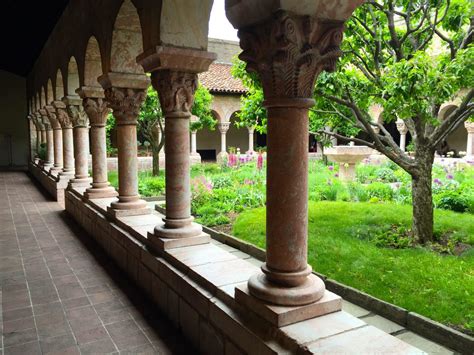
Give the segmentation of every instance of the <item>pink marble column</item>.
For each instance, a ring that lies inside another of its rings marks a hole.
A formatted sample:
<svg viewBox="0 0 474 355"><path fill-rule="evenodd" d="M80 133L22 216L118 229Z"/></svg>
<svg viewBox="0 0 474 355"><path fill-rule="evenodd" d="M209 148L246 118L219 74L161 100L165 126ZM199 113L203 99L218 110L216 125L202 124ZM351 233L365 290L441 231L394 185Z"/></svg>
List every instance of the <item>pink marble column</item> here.
<svg viewBox="0 0 474 355"><path fill-rule="evenodd" d="M63 146L62 129L60 124L57 118L56 109L52 106L46 106L45 108L47 112L50 123L53 129L54 151L54 166L50 170L50 174L56 175L62 170L63 166Z"/></svg>
<svg viewBox="0 0 474 355"><path fill-rule="evenodd" d="M59 173L59 179L69 179L73 177L75 172L74 169L74 157L73 134L73 129L72 122L67 112L66 105L61 101L54 101L53 104L54 108L56 109L57 117L62 129L63 147L62 153L63 157L63 169Z"/></svg>
<svg viewBox="0 0 474 355"><path fill-rule="evenodd" d="M74 154L75 172L74 179L70 179L70 185L76 187L89 186L91 180L88 171L89 143L89 123L87 115L84 110L82 104L82 99L77 96L66 96L63 100L66 105L68 115L73 125L73 138Z"/></svg>
<svg viewBox="0 0 474 355"><path fill-rule="evenodd" d="M281 11L264 21L252 26L245 26L238 31L243 51L239 58L247 62L247 70L257 72L262 82L265 99L264 104L268 111L267 146L267 203L266 262L259 273L249 279L248 288L251 295L268 303L286 306L299 306L312 304L321 299L326 290L322 280L312 273L307 261L308 207L308 109L315 104L312 97L315 78L323 70L333 70L337 59L340 54L339 45L342 39L343 21L324 21L314 17L297 15L290 12Z"/></svg>
<svg viewBox="0 0 474 355"><path fill-rule="evenodd" d="M54 139L52 127L49 121L48 114L47 116L47 111L45 109L41 109L40 112L42 119L43 124L45 128L46 136L46 149L47 147L46 154L46 158L44 162L43 168L48 171L49 171L49 169L53 167L54 163Z"/></svg>
<svg viewBox="0 0 474 355"><path fill-rule="evenodd" d="M118 173L119 176L118 201L111 204L109 212L115 216L124 215L137 215L151 213L146 202L140 198L138 190L138 170L137 147L137 119L139 114L140 108L146 97L146 90L149 84L149 80L144 74L131 74L109 73L102 76L98 79L104 89L105 97L108 104L111 109L116 120L117 127Z"/></svg>
<svg viewBox="0 0 474 355"><path fill-rule="evenodd" d="M83 107L89 118L91 125L91 135L92 173L93 181L90 187L86 191L84 196L90 199L114 197L118 195L117 191L112 187L108 181L107 157L106 146L106 130L105 128L108 114L111 112L107 106L102 89L91 88L83 87L78 94L83 98Z"/></svg>
<svg viewBox="0 0 474 355"><path fill-rule="evenodd" d="M215 58L215 54L204 51L164 47L158 47L153 52L145 53L137 59L147 72L151 72L152 84L159 94L160 104L165 117L165 142L166 208L166 216L163 220L164 223L156 226L153 233L149 236L158 248L166 248L164 240L179 240L179 246L205 243L209 241L209 236L203 233L200 225L194 223L191 214L190 163L190 128L191 109L198 82L197 73L207 70L210 64Z"/></svg>

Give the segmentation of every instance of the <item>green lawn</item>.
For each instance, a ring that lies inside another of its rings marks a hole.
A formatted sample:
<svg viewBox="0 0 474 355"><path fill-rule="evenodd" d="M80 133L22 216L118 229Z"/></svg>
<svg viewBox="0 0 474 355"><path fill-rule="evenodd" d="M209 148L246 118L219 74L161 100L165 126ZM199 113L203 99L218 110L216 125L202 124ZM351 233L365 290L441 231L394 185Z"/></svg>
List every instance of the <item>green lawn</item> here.
<svg viewBox="0 0 474 355"><path fill-rule="evenodd" d="M456 326L472 332L474 327L474 249L460 257L448 255L443 255L420 248L413 249L392 249L377 247L374 242L360 237L369 228L387 224L402 224L409 227L411 222L411 207L406 205L336 202L323 201L317 202L309 202L309 262L314 270L343 283L382 299L446 324ZM258 208L241 213L234 224L233 234L238 237L261 247L265 247L265 208ZM469 237L471 243L474 237L474 215L436 210L435 215L435 229L458 231Z"/></svg>

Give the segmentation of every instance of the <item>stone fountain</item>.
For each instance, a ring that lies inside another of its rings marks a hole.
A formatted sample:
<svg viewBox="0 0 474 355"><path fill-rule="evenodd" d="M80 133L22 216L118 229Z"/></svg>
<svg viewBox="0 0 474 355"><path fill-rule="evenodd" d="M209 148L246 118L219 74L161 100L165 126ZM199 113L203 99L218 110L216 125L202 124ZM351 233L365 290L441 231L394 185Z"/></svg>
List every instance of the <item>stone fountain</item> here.
<svg viewBox="0 0 474 355"><path fill-rule="evenodd" d="M373 149L365 146L346 145L342 146L336 146L326 149L325 153L329 160L339 163L339 179L343 181L353 181L355 178L356 172L355 168L356 164L373 154Z"/></svg>

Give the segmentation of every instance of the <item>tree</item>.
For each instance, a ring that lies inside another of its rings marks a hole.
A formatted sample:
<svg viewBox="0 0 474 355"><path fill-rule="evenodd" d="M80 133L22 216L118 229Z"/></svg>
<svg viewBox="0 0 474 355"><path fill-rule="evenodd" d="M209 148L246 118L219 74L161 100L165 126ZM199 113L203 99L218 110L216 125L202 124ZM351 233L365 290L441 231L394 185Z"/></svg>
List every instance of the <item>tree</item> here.
<svg viewBox="0 0 474 355"><path fill-rule="evenodd" d="M150 144L152 152L153 165L152 174L155 176L159 175L159 155L165 143L164 118L159 101L157 92L151 87L149 87L146 99L142 106L138 120L139 130L143 136ZM214 128L216 121L213 117L211 112L212 96L206 88L199 86L195 93L194 103L192 109L192 114L198 117L198 120L190 124L190 130L199 130L205 127Z"/></svg>
<svg viewBox="0 0 474 355"><path fill-rule="evenodd" d="M352 138L342 134L332 134L346 141L352 141L372 147L388 157L412 176L413 220L412 227L414 234L422 244L433 240L432 167L436 148L453 130L474 114L474 84L474 49L472 45L474 18L469 1L462 0L432 1L385 0L381 1L369 1L358 9L347 25L346 38L343 44L344 57L341 64L343 68L338 73L322 75L315 90L316 110L331 108L328 114L321 113L321 119L329 119L337 115L340 119L365 133L366 138ZM414 158L402 151L381 123L372 121L368 113L369 105L377 103L384 107L384 121L402 119L410 132L415 146ZM468 88L460 106L443 119L439 115L441 105L455 96L462 88Z"/></svg>
<svg viewBox="0 0 474 355"><path fill-rule="evenodd" d="M310 129L344 140L366 145L379 151L409 173L412 177L413 221L412 227L414 234L422 244L433 239L432 167L436 148L451 132L474 114L474 48L472 44L474 29L473 10L469 0L368 0L364 5L358 8L348 22L342 47L343 55L337 73L322 73L319 77L315 89L316 106L310 112ZM400 119L404 121L412 137L415 149L413 157L402 151L382 123L373 122L369 114L369 106L380 104L384 110L383 118L386 122ZM462 90L464 95L461 104L443 119L439 118L440 106ZM256 80L253 76L244 75L243 82ZM361 132L360 137L352 137ZM250 83L258 89L258 85Z"/></svg>

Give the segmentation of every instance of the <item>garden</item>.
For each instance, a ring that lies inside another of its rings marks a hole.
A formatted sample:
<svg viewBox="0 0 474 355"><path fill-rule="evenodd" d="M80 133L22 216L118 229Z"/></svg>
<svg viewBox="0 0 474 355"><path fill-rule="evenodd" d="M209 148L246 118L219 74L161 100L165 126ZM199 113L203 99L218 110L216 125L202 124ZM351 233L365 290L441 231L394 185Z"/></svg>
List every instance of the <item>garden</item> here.
<svg viewBox="0 0 474 355"><path fill-rule="evenodd" d="M338 165L326 165L320 160L309 161L309 262L315 271L384 300L431 318L470 334L474 332L474 281L474 184L474 167L467 164L454 164L434 165L432 186L435 209L434 241L421 246L412 235L411 176L391 162L377 165L367 159L357 167L356 181L344 183L338 179ZM192 213L200 223L228 233L263 248L265 244L265 163L263 154L252 157L231 155L226 164L202 164L193 166L191 171ZM164 173L155 177L149 172L140 172L139 192L147 197L164 195L165 187ZM117 172L111 172L109 178L113 185L117 185Z"/></svg>

